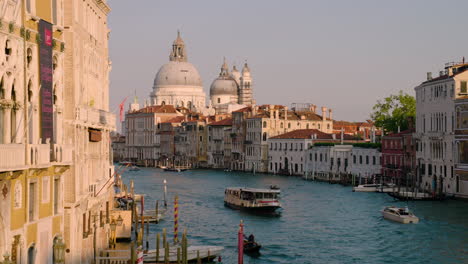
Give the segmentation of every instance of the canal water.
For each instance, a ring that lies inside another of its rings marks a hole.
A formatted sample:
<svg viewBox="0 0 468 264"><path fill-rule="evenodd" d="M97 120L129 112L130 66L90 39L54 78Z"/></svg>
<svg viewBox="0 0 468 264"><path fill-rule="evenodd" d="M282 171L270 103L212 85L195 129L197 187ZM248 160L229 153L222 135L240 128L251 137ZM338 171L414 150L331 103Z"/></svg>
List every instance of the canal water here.
<svg viewBox="0 0 468 264"><path fill-rule="evenodd" d="M163 200L163 180L167 179L169 208L170 215L158 225L151 225L150 248L155 248L155 234L165 228L172 231L173 227L172 216L174 195L178 194L180 215L179 230L187 228L190 245L218 245L226 247L222 257L223 263L233 264L237 262L237 232L240 219L244 220L246 234L254 233L257 241L262 244L261 256L255 257L245 256L244 263L249 264L292 263L296 264L317 263L458 263L468 263L468 203L457 201L433 202L397 202L387 195L376 193L353 193L349 187L324 183L305 181L296 177L207 170L195 170L178 173L143 167L141 171L126 171L122 177L127 184L131 178L135 181L135 189L137 193L146 193L145 208L153 210L156 200ZM282 192L282 212L280 217L254 215L226 208L223 203L224 187L234 186L266 188L271 185L278 185ZM380 210L387 205L409 206L420 219L420 223L404 225L384 220L381 216Z"/></svg>

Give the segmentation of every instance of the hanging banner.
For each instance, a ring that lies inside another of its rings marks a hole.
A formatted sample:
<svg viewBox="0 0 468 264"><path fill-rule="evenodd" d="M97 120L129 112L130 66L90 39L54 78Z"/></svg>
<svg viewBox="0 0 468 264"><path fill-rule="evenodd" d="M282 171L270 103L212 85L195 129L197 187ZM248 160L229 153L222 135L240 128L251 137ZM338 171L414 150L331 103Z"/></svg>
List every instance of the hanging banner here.
<svg viewBox="0 0 468 264"><path fill-rule="evenodd" d="M41 133L42 143L45 143L48 137L52 143L53 141L53 79L52 56L53 45L52 42L53 37L52 32L52 24L43 20L39 20L39 34L40 38L39 49L39 61L40 83L41 87L40 92L41 126Z"/></svg>

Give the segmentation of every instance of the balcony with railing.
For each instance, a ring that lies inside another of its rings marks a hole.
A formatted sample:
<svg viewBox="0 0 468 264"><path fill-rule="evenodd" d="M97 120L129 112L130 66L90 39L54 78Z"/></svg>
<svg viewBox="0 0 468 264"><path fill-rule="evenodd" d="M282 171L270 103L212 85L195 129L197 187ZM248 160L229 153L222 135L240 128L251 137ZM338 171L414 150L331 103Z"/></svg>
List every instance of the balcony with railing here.
<svg viewBox="0 0 468 264"><path fill-rule="evenodd" d="M50 159L52 163L53 162L60 164L67 165L71 165L72 161L72 153L73 147L70 145L53 144L52 143L51 148L52 146Z"/></svg>
<svg viewBox="0 0 468 264"><path fill-rule="evenodd" d="M102 110L90 107L78 107L76 111L76 119L86 124L91 127L100 128L107 128L115 131L116 123L116 118L115 114Z"/></svg>
<svg viewBox="0 0 468 264"><path fill-rule="evenodd" d="M26 167L25 146L24 144L0 144L0 172L5 171L10 171L23 169Z"/></svg>

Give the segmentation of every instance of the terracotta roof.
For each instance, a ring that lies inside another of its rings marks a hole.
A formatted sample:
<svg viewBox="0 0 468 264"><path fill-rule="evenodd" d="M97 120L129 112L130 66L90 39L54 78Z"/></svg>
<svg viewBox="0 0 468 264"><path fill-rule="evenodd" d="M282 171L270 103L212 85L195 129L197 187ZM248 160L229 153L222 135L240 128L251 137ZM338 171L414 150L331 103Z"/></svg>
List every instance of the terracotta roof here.
<svg viewBox="0 0 468 264"><path fill-rule="evenodd" d="M283 134L273 137L270 138L273 139L309 139L313 137L311 136L315 134L317 135L317 139L332 139L332 135L328 134L316 129L299 129L301 130L296 130Z"/></svg>
<svg viewBox="0 0 468 264"><path fill-rule="evenodd" d="M249 106L247 107L246 107L239 109L235 111L233 111L233 113L236 112L247 112L251 111L251 107Z"/></svg>
<svg viewBox="0 0 468 264"><path fill-rule="evenodd" d="M215 122L208 124L211 126L231 126L232 124L232 119L230 118L226 119L225 119Z"/></svg>
<svg viewBox="0 0 468 264"><path fill-rule="evenodd" d="M184 121L185 117L183 116L178 116L173 118L172 118L164 122L165 123L182 123L180 122Z"/></svg>
<svg viewBox="0 0 468 264"><path fill-rule="evenodd" d="M413 130L415 129L408 129L403 131L402 131L398 133L394 133L383 136L383 139L393 137L399 137L407 134L411 134L416 131Z"/></svg>
<svg viewBox="0 0 468 264"><path fill-rule="evenodd" d="M468 70L468 64L464 63L466 64L460 64L455 66L454 68L457 69L457 72L453 73L454 74L450 76L447 74L433 78L430 80L428 80L421 83L424 84L425 84L441 80L453 78L455 76L464 72Z"/></svg>
<svg viewBox="0 0 468 264"><path fill-rule="evenodd" d="M148 106L139 110L130 113L177 113L177 112L176 108L172 105L155 105L153 106Z"/></svg>

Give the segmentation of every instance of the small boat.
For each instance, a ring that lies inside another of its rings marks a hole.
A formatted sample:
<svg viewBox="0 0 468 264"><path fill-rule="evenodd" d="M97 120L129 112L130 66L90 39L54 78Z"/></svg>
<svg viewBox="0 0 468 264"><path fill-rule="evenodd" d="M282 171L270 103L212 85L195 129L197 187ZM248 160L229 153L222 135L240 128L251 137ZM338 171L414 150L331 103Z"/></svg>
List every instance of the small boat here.
<svg viewBox="0 0 468 264"><path fill-rule="evenodd" d="M270 189L273 190L280 190L280 187L276 185L270 185Z"/></svg>
<svg viewBox="0 0 468 264"><path fill-rule="evenodd" d="M379 184L365 184L363 185L358 185L357 187L353 187L353 192L377 192L377 190L382 186Z"/></svg>
<svg viewBox="0 0 468 264"><path fill-rule="evenodd" d="M225 205L234 209L243 210L248 210L258 212L268 212L272 213L279 208L281 208L281 205L279 201L279 196L281 191L276 189L263 189L249 188L231 187L225 189L225 194L224 201Z"/></svg>
<svg viewBox="0 0 468 264"><path fill-rule="evenodd" d="M128 170L131 171L140 171L140 167L139 169L137 166L133 166Z"/></svg>
<svg viewBox="0 0 468 264"><path fill-rule="evenodd" d="M168 168L164 168L164 171L179 172L185 171L188 169L182 168L178 168L170 167L166 167Z"/></svg>
<svg viewBox="0 0 468 264"><path fill-rule="evenodd" d="M419 218L414 215L413 213L408 210L408 207L401 208L392 206L386 206L382 211L383 218L393 221L405 224L412 223L417 223L419 222Z"/></svg>
<svg viewBox="0 0 468 264"><path fill-rule="evenodd" d="M201 260L205 260L210 261L214 260L218 256L219 256L224 249L224 247L218 246L189 246L187 249L187 259L189 262L196 261L199 255ZM145 262L150 262L154 263L155 262L159 263L164 261L165 250L162 247L159 251L159 258L160 259L156 260L156 250L150 250L145 254L143 256ZM169 248L169 253L168 258L169 262L177 262L177 248L181 248L180 245L175 245Z"/></svg>
<svg viewBox="0 0 468 264"><path fill-rule="evenodd" d="M261 245L258 243L254 241L252 241L244 240L243 249L244 252L248 254L249 253L259 253L260 248L261 250Z"/></svg>
<svg viewBox="0 0 468 264"><path fill-rule="evenodd" d="M395 184L391 183L385 183L381 185L377 188L377 192L384 193L390 193L395 191L397 187Z"/></svg>

